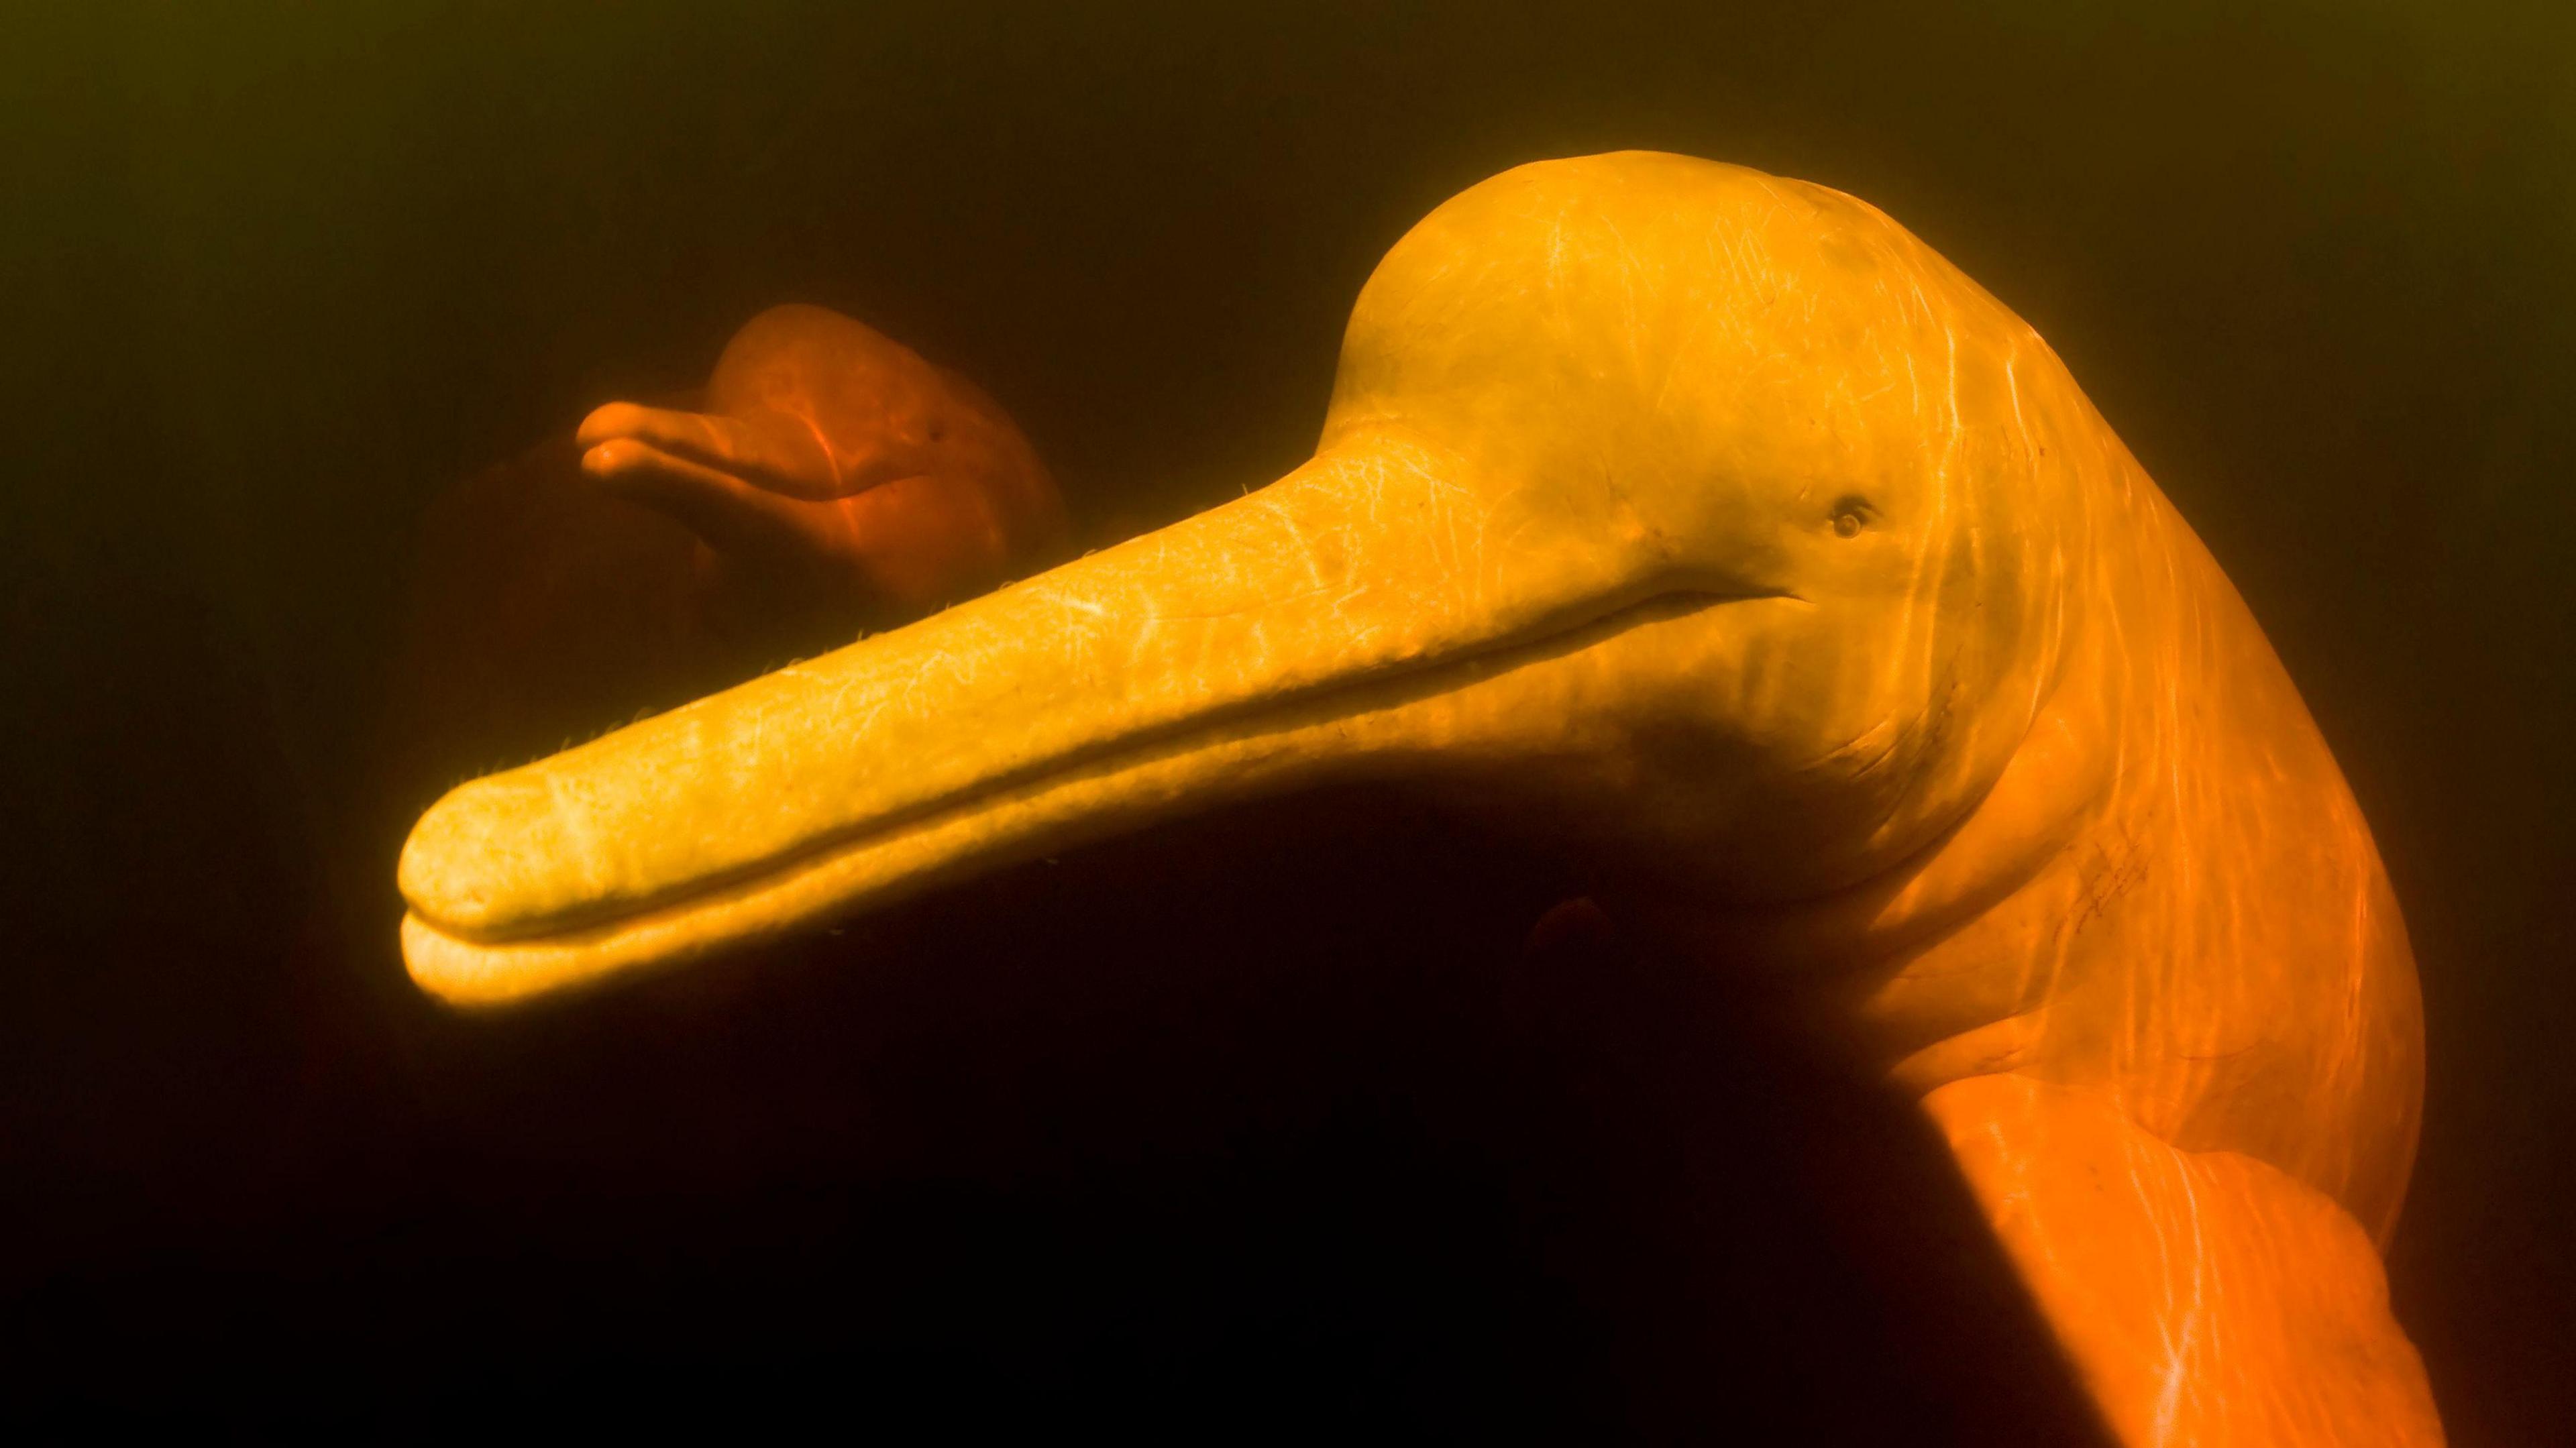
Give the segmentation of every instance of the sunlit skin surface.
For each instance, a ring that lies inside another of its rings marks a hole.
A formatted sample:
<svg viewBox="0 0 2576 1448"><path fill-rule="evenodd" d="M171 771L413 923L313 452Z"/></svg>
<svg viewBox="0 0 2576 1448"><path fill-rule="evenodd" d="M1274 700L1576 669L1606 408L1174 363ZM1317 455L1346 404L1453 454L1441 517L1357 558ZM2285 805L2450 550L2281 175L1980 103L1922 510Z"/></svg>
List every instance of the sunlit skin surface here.
<svg viewBox="0 0 2576 1448"><path fill-rule="evenodd" d="M1787 983L1923 1101L2106 1420L2130 1443L2433 1443L2441 1437L2418 1360L2388 1311L2379 1257L2412 1162L2421 1084L2420 1014L2410 951L2366 827L2292 685L2232 586L2030 328L1881 213L1838 192L1687 158L1630 153L1521 167L1449 201L1393 248L1357 302L1317 456L1240 501L448 796L419 822L401 864L406 959L422 987L459 1004L492 1005L692 960L1183 813L1331 780L1389 780L1577 859L1610 915Z"/></svg>

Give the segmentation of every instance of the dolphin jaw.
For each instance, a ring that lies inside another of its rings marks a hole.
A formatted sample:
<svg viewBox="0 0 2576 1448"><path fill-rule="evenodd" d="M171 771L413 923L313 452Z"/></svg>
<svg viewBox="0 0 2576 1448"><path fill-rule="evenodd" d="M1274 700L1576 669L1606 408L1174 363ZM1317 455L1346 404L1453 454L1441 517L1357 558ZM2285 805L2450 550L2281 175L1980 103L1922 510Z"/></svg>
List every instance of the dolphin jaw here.
<svg viewBox="0 0 2576 1448"><path fill-rule="evenodd" d="M1586 609L1452 651L1409 659L1120 737L1099 747L977 782L974 788L813 840L746 866L680 882L640 900L596 898L570 910L489 929L456 922L434 907L435 863L407 847L401 875L409 908L401 928L405 958L419 985L453 1004L498 1004L650 966L674 965L894 902L922 888L1263 792L1281 792L1334 775L1338 766L1364 773L1367 753L1410 753L1400 726L1338 750L1335 726L1365 715L1394 715L1550 655L1585 650L1637 627L1760 600L1800 601L1794 592L1684 576L1614 595ZM480 848L507 854L509 841L484 836ZM1296 738L1265 754L1261 740Z"/></svg>

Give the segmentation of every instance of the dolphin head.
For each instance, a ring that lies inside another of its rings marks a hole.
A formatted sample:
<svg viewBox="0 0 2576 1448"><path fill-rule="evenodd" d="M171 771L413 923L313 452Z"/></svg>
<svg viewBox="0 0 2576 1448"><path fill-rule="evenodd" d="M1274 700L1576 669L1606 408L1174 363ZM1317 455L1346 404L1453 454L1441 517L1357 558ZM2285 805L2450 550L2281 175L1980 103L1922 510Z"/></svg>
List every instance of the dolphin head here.
<svg viewBox="0 0 2576 1448"><path fill-rule="evenodd" d="M694 956L1185 811L1337 777L1414 783L1489 821L1734 906L1814 897L1889 871L1959 821L2003 771L2055 679L2085 522L2087 403L2031 329L1878 211L1834 191L1677 156L1626 153L1519 167L1453 198L1395 245L1358 299L1317 454L1284 478L1202 515L521 769L463 785L424 815L402 858L406 957L421 984L456 1001L498 1001Z"/></svg>

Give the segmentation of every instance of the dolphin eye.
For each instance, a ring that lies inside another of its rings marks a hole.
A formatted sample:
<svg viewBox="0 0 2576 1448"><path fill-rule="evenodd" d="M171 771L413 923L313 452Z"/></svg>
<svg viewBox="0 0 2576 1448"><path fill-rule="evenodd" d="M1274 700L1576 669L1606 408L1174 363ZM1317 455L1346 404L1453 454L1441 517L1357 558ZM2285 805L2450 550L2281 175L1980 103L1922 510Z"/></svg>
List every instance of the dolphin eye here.
<svg viewBox="0 0 2576 1448"><path fill-rule="evenodd" d="M1866 500L1855 496L1848 496L1836 502L1832 519L1832 528L1836 535L1843 538L1856 537L1875 516L1875 511Z"/></svg>

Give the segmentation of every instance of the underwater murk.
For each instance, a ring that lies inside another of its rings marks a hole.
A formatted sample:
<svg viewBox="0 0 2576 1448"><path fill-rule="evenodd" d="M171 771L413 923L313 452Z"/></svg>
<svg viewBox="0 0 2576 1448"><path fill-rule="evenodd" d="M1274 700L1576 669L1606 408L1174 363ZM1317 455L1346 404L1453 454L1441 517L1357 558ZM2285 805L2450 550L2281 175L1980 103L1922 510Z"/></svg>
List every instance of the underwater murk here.
<svg viewBox="0 0 2576 1448"><path fill-rule="evenodd" d="M1157 1436L2403 1445L2484 1440L2549 1412L2564 1225L2472 1249L2564 1186L2511 1144L2552 1141L2576 1087L2534 1052L2564 984L2500 986L2474 949L2542 945L2566 835L2526 826L2511 870L2463 839L2545 814L2576 779L2497 763L2556 717L2570 590L2528 560L2576 530L2556 497L2525 527L2488 505L2566 437L2530 379L2568 373L2543 242L2497 249L2545 150L2476 152L2498 98L2548 93L2481 29L2201 17L2162 30L2039 18L1482 17L850 16L806 8L540 17L440 6L260 31L188 19L88 49L113 184L67 195L136 226L139 261L37 305L105 350L52 369L68 422L154 398L131 469L181 502L48 504L22 615L109 522L195 556L197 584L78 588L160 630L127 664L168 722L32 733L72 863L171 886L62 887L26 928L37 968L22 1053L33 1205L19 1320L48 1327L34 1405L438 1432L480 1421L784 1423L827 1407L855 1432L1121 1425ZM2406 206L2380 207L2391 146L2491 159L2409 174ZM35 456L95 478L100 423ZM2022 79L1972 106L1924 72ZM2123 299L2145 277L2211 316ZM88 380L148 350L139 390ZM2135 100L2185 76L2219 101Z"/></svg>

